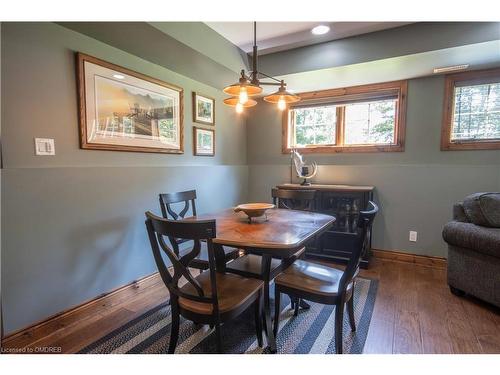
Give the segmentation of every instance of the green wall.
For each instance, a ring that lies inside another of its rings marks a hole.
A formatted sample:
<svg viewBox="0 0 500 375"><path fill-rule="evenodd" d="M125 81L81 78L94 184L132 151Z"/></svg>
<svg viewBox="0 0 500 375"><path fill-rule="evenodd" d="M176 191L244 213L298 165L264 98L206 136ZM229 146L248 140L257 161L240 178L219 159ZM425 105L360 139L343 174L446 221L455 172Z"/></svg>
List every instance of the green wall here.
<svg viewBox="0 0 500 375"><path fill-rule="evenodd" d="M403 26L331 41L273 53L265 55L259 58L260 69L270 75L281 75L304 72L362 63L378 61L394 57L406 56L423 52L433 51L491 41L498 40L500 35L500 22L417 22Z"/></svg>
<svg viewBox="0 0 500 375"><path fill-rule="evenodd" d="M1 264L2 305L5 332L9 333L155 271L143 223L144 210L158 211L157 193L195 188L198 192L199 212L209 212L245 201L268 201L273 185L290 181L289 156L281 154L281 114L271 105L261 102L243 119L221 103L225 96L218 88L207 85L59 25L50 23L2 23L1 34L2 75L1 86L3 165L1 176L2 195L1 204L2 249ZM382 209L375 222L373 247L446 257L446 247L441 238L441 227L451 218L451 205L473 191L500 190L500 151L463 151L441 152L439 148L443 95L443 77L412 79L409 86L405 153L306 155L307 160L316 160L320 166L316 182L329 183L371 184L376 186L376 199ZM171 155L83 150L79 149L74 52L83 52L185 88L184 121L185 151L184 155ZM191 91L198 91L217 98L216 157L193 157L192 150ZM56 157L34 157L33 137L55 138ZM211 68L214 73L209 82L227 82L228 67ZM408 230L418 230L418 243L409 243ZM238 61L233 51L220 50L221 56L232 55ZM191 77L201 74L193 71Z"/></svg>
<svg viewBox="0 0 500 375"><path fill-rule="evenodd" d="M248 63L248 55L243 51L202 22L149 22L149 24L168 35L178 40L209 58L239 74L240 70L247 67ZM225 84L221 81L219 85Z"/></svg>
<svg viewBox="0 0 500 375"><path fill-rule="evenodd" d="M500 150L478 151L440 151L440 136L444 87L444 77L439 76L409 80L405 151L400 153L351 153L324 155L305 154L306 161L316 161L320 167L314 182L321 183L372 185L376 186L375 200L382 206L374 225L373 248L395 250L425 255L446 256L446 247L441 237L441 228L451 217L453 203L462 199L468 194L480 191L500 191ZM269 200L270 189L277 184L290 181L290 156L281 154L281 113L268 103L259 103L250 114L247 123L247 139L249 174L249 200ZM408 241L409 230L418 230L418 241L414 243Z"/></svg>
<svg viewBox="0 0 500 375"><path fill-rule="evenodd" d="M83 35L52 23L3 23L1 32L2 44L2 77L1 86L3 138L2 203L2 301L5 333L9 333L155 271L155 267L144 226L144 211L149 210L159 212L157 193L195 188L198 192L198 208L200 212L209 212L245 201L247 196L246 133L244 120L222 104L223 94L220 90L198 82ZM83 150L79 149L74 53L83 52L184 88L184 155L174 155ZM192 149L191 91L197 91L216 98L216 157L194 157ZM55 138L56 155L43 157L34 155L34 137Z"/></svg>

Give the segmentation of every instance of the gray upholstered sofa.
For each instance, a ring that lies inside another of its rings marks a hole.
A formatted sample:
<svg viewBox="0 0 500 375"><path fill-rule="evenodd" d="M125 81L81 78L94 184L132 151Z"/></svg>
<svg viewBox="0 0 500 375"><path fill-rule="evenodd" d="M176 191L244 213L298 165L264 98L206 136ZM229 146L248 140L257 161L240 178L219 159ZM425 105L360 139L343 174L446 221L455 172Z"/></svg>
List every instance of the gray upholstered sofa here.
<svg viewBox="0 0 500 375"><path fill-rule="evenodd" d="M463 202L454 205L453 212L453 221L446 224L443 230L443 238L448 244L448 283L452 292L458 295L469 294L500 307L500 193L476 193L466 197Z"/></svg>

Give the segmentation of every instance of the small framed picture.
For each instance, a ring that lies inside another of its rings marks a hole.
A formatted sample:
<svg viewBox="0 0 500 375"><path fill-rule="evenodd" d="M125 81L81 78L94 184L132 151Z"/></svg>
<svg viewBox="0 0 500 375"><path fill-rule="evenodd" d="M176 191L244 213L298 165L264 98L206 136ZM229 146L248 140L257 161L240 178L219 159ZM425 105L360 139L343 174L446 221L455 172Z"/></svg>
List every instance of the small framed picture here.
<svg viewBox="0 0 500 375"><path fill-rule="evenodd" d="M194 156L215 156L215 130L211 129L206 129L195 127L193 127L193 138Z"/></svg>
<svg viewBox="0 0 500 375"><path fill-rule="evenodd" d="M194 92L192 93L193 99L193 121L197 123L208 125L215 125L215 99Z"/></svg>

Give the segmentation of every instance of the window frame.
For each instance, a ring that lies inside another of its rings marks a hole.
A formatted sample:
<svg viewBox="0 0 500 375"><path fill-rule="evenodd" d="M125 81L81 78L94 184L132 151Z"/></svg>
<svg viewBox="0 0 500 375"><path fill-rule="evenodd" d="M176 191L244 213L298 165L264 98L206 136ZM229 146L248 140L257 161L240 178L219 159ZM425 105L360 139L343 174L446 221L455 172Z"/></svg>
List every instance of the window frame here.
<svg viewBox="0 0 500 375"><path fill-rule="evenodd" d="M469 140L451 140L455 102L455 88L458 82L471 81L471 84L482 84L491 82L491 79L498 77L500 83L500 68L479 70L445 75L444 103L443 106L443 116L441 134L441 151L464 150L491 150L500 149L500 139L489 140L487 139Z"/></svg>
<svg viewBox="0 0 500 375"><path fill-rule="evenodd" d="M388 82L308 92L297 94L303 100L296 105L292 105L283 112L282 119L282 154L288 154L293 149L297 150L302 153L328 153L351 152L359 153L370 152L403 152L405 141L406 109L408 80ZM397 97L395 120L395 143L391 144L344 145L345 119L345 107L340 106L344 100L347 104L357 100L349 100L349 98L356 98L363 101L370 100L376 101L386 99L388 91L392 93ZM338 105L336 115L336 144L332 145L314 145L303 147L289 147L289 143L291 126L289 122L289 115L291 110L295 107L301 106L303 101L309 101L320 100L325 104Z"/></svg>

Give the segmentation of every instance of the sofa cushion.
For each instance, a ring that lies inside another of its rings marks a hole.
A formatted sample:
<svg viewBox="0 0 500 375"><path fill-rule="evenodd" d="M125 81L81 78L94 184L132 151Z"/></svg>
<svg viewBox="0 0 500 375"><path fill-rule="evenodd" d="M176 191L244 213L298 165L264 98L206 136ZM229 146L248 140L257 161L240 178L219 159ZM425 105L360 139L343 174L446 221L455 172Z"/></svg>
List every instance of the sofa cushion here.
<svg viewBox="0 0 500 375"><path fill-rule="evenodd" d="M465 213L469 221L477 225L500 228L500 193L495 193L491 192L489 193L477 193L467 196L464 200L463 205Z"/></svg>
<svg viewBox="0 0 500 375"><path fill-rule="evenodd" d="M466 214L465 213L463 205L463 202L458 202L460 203L455 203L453 206L453 220L463 222L470 222Z"/></svg>
<svg viewBox="0 0 500 375"><path fill-rule="evenodd" d="M448 244L460 247L474 250L478 252L500 258L500 228L492 228L480 226L474 224L455 221L451 221L444 226L443 233L443 238Z"/></svg>

